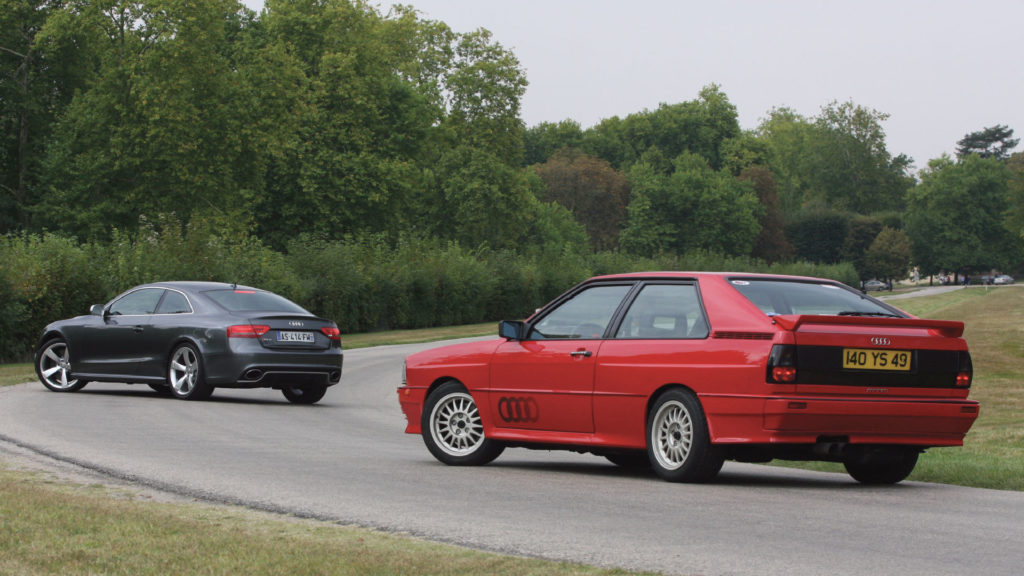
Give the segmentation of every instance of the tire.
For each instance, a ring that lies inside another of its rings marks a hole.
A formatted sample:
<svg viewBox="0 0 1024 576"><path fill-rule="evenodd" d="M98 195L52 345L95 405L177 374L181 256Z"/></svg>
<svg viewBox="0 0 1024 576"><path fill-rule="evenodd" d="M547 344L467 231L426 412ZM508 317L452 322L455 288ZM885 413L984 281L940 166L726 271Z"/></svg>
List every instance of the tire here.
<svg viewBox="0 0 1024 576"><path fill-rule="evenodd" d="M200 400L209 398L214 389L206 383L201 356L191 344L181 344L175 348L170 357L168 368L168 381L171 393L174 397L185 400Z"/></svg>
<svg viewBox="0 0 1024 576"><path fill-rule="evenodd" d="M294 404L302 404L309 405L317 402L324 397L327 389L327 385L306 385L308 386L282 388L281 391L288 401Z"/></svg>
<svg viewBox="0 0 1024 576"><path fill-rule="evenodd" d="M651 463L647 451L636 451L624 452L605 454L604 456L610 462L622 468L634 470L643 470L651 468Z"/></svg>
<svg viewBox="0 0 1024 576"><path fill-rule="evenodd" d="M61 338L56 338L47 341L37 350L35 360L35 370L40 381L45 387L54 392L72 392L81 390L88 382L80 379L71 379L71 366L68 346L65 340Z"/></svg>
<svg viewBox="0 0 1024 576"><path fill-rule="evenodd" d="M478 409L473 398L460 383L452 380L441 385L429 394L425 402L421 418L422 435L427 448L435 458L445 464L470 466L481 465L491 462L503 452L504 445L485 437Z"/></svg>
<svg viewBox="0 0 1024 576"><path fill-rule="evenodd" d="M919 456L919 451L913 448L897 447L865 447L844 460L844 466L851 477L863 484L881 485L898 483L908 477L915 467Z"/></svg>
<svg viewBox="0 0 1024 576"><path fill-rule="evenodd" d="M647 431L649 461L653 469L662 479L673 482L704 482L712 480L719 472L724 462L722 451L711 444L705 416L698 400L691 392L680 389L672 389L661 394L652 405L648 414Z"/></svg>

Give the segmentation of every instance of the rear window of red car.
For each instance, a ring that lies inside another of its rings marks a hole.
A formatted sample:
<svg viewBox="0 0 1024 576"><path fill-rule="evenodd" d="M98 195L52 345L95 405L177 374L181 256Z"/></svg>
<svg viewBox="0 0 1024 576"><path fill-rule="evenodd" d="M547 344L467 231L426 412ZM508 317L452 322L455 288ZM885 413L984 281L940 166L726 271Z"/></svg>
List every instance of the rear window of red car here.
<svg viewBox="0 0 1024 576"><path fill-rule="evenodd" d="M232 312L277 312L309 315L308 311L287 299L272 293L256 290L247 290L243 289L229 290L220 290L206 291L205 295L222 307Z"/></svg>
<svg viewBox="0 0 1024 576"><path fill-rule="evenodd" d="M729 280L730 284L765 313L769 315L848 315L906 317L901 311L886 305L868 296L838 284L823 282L794 281L777 279L734 278Z"/></svg>

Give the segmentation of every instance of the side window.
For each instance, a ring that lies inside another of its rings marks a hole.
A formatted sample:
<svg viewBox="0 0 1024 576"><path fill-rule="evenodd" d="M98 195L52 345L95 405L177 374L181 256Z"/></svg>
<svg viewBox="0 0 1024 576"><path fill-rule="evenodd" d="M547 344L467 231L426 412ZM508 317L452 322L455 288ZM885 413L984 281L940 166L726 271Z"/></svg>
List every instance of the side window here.
<svg viewBox="0 0 1024 576"><path fill-rule="evenodd" d="M174 314L189 313L193 311L187 299L182 293L172 290L167 290L163 300L160 304L156 312L158 314Z"/></svg>
<svg viewBox="0 0 1024 576"><path fill-rule="evenodd" d="M589 288L577 294L540 320L531 330L528 339L600 339L621 302L632 286L626 285L615 285L613 286L597 286Z"/></svg>
<svg viewBox="0 0 1024 576"><path fill-rule="evenodd" d="M164 291L162 288L151 288L149 289L143 289L132 292L115 301L111 306L109 312L110 315L148 315L153 313Z"/></svg>
<svg viewBox="0 0 1024 576"><path fill-rule="evenodd" d="M621 339L664 339L705 338L708 334L708 326L699 302L696 286L690 285L675 284L673 285L647 285L639 293L625 316L615 336Z"/></svg>

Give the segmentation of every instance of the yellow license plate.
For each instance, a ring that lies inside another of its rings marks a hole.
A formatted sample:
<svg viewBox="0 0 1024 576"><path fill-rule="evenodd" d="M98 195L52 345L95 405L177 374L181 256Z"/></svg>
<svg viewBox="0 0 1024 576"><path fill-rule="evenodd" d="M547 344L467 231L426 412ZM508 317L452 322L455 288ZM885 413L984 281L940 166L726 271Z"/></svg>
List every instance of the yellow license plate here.
<svg viewBox="0 0 1024 576"><path fill-rule="evenodd" d="M843 350L843 369L899 371L911 371L911 351L891 350L856 349L847 348Z"/></svg>

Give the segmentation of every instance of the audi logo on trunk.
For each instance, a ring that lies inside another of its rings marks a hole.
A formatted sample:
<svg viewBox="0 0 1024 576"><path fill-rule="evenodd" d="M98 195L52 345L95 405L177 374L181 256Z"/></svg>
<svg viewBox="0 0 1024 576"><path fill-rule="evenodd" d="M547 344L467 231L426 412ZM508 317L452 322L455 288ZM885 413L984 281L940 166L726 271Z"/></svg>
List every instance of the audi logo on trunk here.
<svg viewBox="0 0 1024 576"><path fill-rule="evenodd" d="M531 397L503 397L499 399L498 408L498 412L501 419L506 422L513 423L528 423L537 422L539 417L539 408L535 400Z"/></svg>
<svg viewBox="0 0 1024 576"><path fill-rule="evenodd" d="M300 321L290 321L289 320L288 325L292 327L300 327L304 325L304 323Z"/></svg>
<svg viewBox="0 0 1024 576"><path fill-rule="evenodd" d="M882 346L891 346L891 341L889 338L879 337L873 337L869 340L873 345Z"/></svg>

